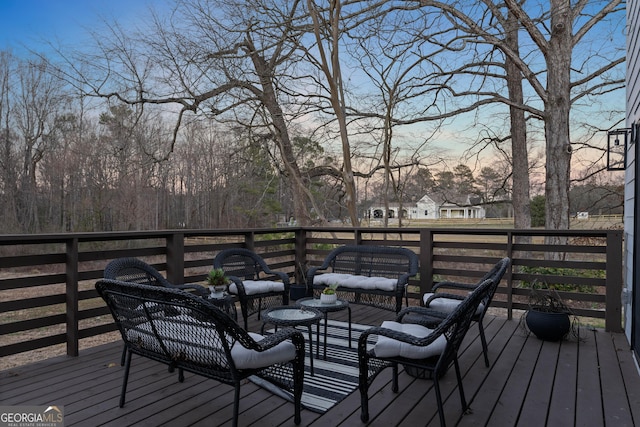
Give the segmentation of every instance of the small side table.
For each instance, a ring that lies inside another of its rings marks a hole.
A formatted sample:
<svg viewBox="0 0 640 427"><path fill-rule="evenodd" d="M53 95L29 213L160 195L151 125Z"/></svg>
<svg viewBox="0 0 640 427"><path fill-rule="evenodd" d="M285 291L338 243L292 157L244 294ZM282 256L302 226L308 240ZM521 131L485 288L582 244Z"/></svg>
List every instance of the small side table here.
<svg viewBox="0 0 640 427"><path fill-rule="evenodd" d="M315 309L323 313L325 330L324 331L324 352L323 357L326 361L327 331L327 317L329 312L335 312L347 309L348 311L348 340L349 348L352 348L351 337L352 332L351 323L351 309L347 300L338 299L335 303L322 303L320 299L308 298L305 298L295 301L298 306ZM319 342L320 338L319 323L317 324L317 352L316 357L319 357Z"/></svg>
<svg viewBox="0 0 640 427"><path fill-rule="evenodd" d="M219 295L214 295L213 293L206 297L206 298L210 303L219 308L232 318L237 322L237 313L234 296L227 294Z"/></svg>
<svg viewBox="0 0 640 427"><path fill-rule="evenodd" d="M261 334L264 334L264 326L269 323L274 324L276 331L278 326L286 327L305 326L308 328L309 340L309 347L310 369L312 375L314 375L313 358L313 341L311 325L315 324L319 327L319 322L323 315L321 312L313 308L290 306L280 306L267 309L261 313L263 322L261 329Z"/></svg>

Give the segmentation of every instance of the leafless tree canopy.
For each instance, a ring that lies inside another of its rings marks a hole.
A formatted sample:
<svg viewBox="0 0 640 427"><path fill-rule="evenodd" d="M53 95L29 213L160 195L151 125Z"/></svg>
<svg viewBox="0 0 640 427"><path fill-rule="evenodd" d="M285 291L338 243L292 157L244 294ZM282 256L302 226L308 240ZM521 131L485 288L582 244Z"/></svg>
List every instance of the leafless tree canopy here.
<svg viewBox="0 0 640 427"><path fill-rule="evenodd" d="M621 96L624 68L623 41L624 5L620 0L580 1L371 1L176 0L173 8L142 15L135 28L108 21L93 34L94 44L79 51L62 51L25 58L0 51L0 159L3 167L0 179L6 231L103 230L188 227L232 227L273 225L277 222L320 223L338 218L356 225L370 203L408 203L444 187L450 173L473 178L473 186L457 186L456 191L476 194L488 204L512 201L517 226L528 227L532 169L543 151L547 227L568 228L571 167L577 164L585 177L598 175L601 154L596 135L617 124L616 110L608 102L612 93ZM604 121L594 124L593 110Z"/></svg>

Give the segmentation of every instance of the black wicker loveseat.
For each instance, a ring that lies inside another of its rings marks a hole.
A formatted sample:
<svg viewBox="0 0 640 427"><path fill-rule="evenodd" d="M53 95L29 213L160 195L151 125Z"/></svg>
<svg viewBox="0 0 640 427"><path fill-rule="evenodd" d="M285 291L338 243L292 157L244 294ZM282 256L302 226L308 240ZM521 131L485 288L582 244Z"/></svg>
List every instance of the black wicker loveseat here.
<svg viewBox="0 0 640 427"><path fill-rule="evenodd" d="M385 246L349 245L336 248L327 255L322 265L310 268L307 272L307 286L313 290L315 294L321 293L323 289L332 284L338 284L337 292L339 297L354 303L370 305L397 312L401 310L403 297L407 298L407 287L409 278L416 275L418 271L418 257L414 252L406 248Z"/></svg>
<svg viewBox="0 0 640 427"><path fill-rule="evenodd" d="M233 417L233 426L237 425L238 419L241 382L250 376L255 375L292 393L294 405L294 422L299 425L301 418L300 410L304 376L304 339L302 333L288 328L266 337L245 331L230 317L205 299L181 290L102 279L96 283L97 292L106 302L125 343L127 353L120 402L120 407L124 406L128 377L133 353L168 365L170 373L178 368L180 382L184 381L183 370L235 386Z"/></svg>

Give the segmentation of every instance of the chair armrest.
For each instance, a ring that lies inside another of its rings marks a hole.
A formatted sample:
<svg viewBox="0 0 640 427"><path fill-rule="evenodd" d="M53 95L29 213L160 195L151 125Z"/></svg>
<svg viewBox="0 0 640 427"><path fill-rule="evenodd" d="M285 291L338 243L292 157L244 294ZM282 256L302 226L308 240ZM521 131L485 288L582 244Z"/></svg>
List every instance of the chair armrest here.
<svg viewBox="0 0 640 427"><path fill-rule="evenodd" d="M447 281L442 281L444 282L439 282L432 287L432 291L435 292L440 288L447 289L456 289L467 290L471 291L475 289L477 285L473 284L469 284Z"/></svg>
<svg viewBox="0 0 640 427"><path fill-rule="evenodd" d="M243 283L243 282L239 277L235 276L227 276L228 280L232 281L236 286L238 294L237 294L240 300L246 300L247 296Z"/></svg>
<svg viewBox="0 0 640 427"><path fill-rule="evenodd" d="M255 350L260 352L265 351L271 348L276 346L282 342L291 339L296 346L296 348L298 343L304 343L304 336L301 332L296 330L292 328L284 328L273 334L265 336L262 340L256 342L256 346Z"/></svg>
<svg viewBox="0 0 640 427"><path fill-rule="evenodd" d="M418 273L416 272L407 272L409 273L404 273L398 277L398 287L405 287L409 282L409 278L413 277Z"/></svg>
<svg viewBox="0 0 640 427"><path fill-rule="evenodd" d="M283 272L275 271L270 270L268 267L262 271L266 274L278 276L280 280L284 283L286 288L289 284L289 278L287 274Z"/></svg>
<svg viewBox="0 0 640 427"><path fill-rule="evenodd" d="M196 284L183 284L179 285L173 285L172 287L183 290L190 290L194 293L199 296L205 296L209 295L209 290L203 286Z"/></svg>
<svg viewBox="0 0 640 427"><path fill-rule="evenodd" d="M309 288L313 288L313 280L316 273L320 270L324 270L328 268L328 267L317 266L309 269L306 274L307 281L307 285Z"/></svg>
<svg viewBox="0 0 640 427"><path fill-rule="evenodd" d="M410 334L381 327L373 327L361 333L359 340L359 348L366 348L369 335L373 335L384 336L399 341L413 345L420 346L427 346L436 340L442 333L441 331L434 331L426 337L420 338Z"/></svg>
<svg viewBox="0 0 640 427"><path fill-rule="evenodd" d="M441 298L453 299L456 300L462 301L467 297L460 295L456 294L452 294L441 292L439 293L435 293L428 298L426 302L424 302L424 306L425 308L429 308L430 303L434 300Z"/></svg>
<svg viewBox="0 0 640 427"><path fill-rule="evenodd" d="M439 325L450 314L423 307L416 307L412 306L404 309L399 312L396 318L396 321L402 323L409 323L418 324L433 329Z"/></svg>
<svg viewBox="0 0 640 427"><path fill-rule="evenodd" d="M432 317L436 317L442 320L447 317L450 313L442 312L428 308L415 306L411 306L403 309L399 312L396 318L396 321L400 321L405 315L414 314L424 316Z"/></svg>

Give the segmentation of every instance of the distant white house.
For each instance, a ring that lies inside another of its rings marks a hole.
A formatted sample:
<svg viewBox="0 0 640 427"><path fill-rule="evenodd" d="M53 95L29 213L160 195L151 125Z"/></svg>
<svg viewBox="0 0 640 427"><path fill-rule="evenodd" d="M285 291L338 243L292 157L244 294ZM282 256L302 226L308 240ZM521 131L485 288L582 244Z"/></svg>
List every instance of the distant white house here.
<svg viewBox="0 0 640 427"><path fill-rule="evenodd" d="M472 204L472 199L468 196L464 199L455 202L447 201L436 201L427 194L415 203L403 203L401 209L399 203L390 203L386 215L384 206L372 206L368 212L368 217L372 219L397 218L400 216L407 219L428 219L451 218L469 219L470 218L485 218L486 213L483 207L476 204Z"/></svg>

